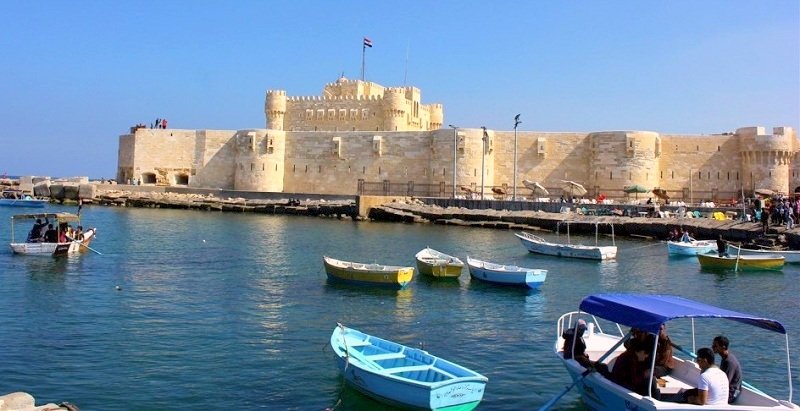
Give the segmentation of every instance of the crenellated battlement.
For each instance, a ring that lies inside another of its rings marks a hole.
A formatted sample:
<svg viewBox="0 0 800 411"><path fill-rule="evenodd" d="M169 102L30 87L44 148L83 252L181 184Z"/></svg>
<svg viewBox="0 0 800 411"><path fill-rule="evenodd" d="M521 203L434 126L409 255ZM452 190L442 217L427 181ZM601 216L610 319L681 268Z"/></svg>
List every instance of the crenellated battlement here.
<svg viewBox="0 0 800 411"><path fill-rule="evenodd" d="M421 91L414 86L385 87L377 83L340 77L336 81L326 83L320 96L288 96L284 90L267 90L264 113L267 120L267 128L277 130L333 131L338 130L416 131L440 129L443 119L443 108L441 104L429 105L421 104Z"/></svg>
<svg viewBox="0 0 800 411"><path fill-rule="evenodd" d="M383 99L383 96L378 95L366 96L351 96L293 96L287 97L288 101L298 102L303 101L379 101Z"/></svg>

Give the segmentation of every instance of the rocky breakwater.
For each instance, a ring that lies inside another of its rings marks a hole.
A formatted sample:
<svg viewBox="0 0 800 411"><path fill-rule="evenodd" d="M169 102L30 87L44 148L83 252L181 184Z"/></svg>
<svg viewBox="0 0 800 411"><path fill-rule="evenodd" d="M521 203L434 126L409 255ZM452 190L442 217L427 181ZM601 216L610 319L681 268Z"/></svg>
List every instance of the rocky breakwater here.
<svg viewBox="0 0 800 411"><path fill-rule="evenodd" d="M529 210L517 211L486 209L470 209L459 207L443 207L426 204L418 200L409 201L398 201L371 208L369 218L377 221L427 223L503 229L559 231L564 234L566 228L565 223L569 222L570 233L594 235L596 224L600 224L600 233L610 233L609 223L613 225L615 235L646 237L656 239L667 239L673 229L686 229L697 239L714 239L721 235L728 241L747 242L765 237L761 223L745 222L738 220L717 220L709 218L662 218L607 216L590 216L573 213L555 213ZM767 236L783 237L791 248L800 250L800 228L786 230L784 225L768 229Z"/></svg>
<svg viewBox="0 0 800 411"><path fill-rule="evenodd" d="M165 192L135 192L120 190L118 191L105 191L93 199L96 204L108 206L155 208L180 209L211 211L244 212L330 217L343 218L356 218L357 210L354 201L301 200L297 199L266 199L220 198L210 194L189 194Z"/></svg>

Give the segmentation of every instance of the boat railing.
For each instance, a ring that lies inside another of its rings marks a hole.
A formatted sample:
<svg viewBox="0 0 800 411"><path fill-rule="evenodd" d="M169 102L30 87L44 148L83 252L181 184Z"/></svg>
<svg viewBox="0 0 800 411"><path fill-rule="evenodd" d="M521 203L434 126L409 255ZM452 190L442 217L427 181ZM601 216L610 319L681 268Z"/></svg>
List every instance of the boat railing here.
<svg viewBox="0 0 800 411"><path fill-rule="evenodd" d="M559 319L557 323L556 338L560 338L565 330L575 327L577 320L583 317L591 318L591 323L594 324L593 331L598 333L605 334L601 324L595 316L579 311L574 311L563 314ZM617 327L617 331L620 337L624 336L625 334L619 324L613 323Z"/></svg>
<svg viewBox="0 0 800 411"><path fill-rule="evenodd" d="M612 245L616 246L615 241L615 236L614 227L613 223L607 222L597 221L592 223L595 227L595 246L599 246L599 227L601 224L605 224L609 225L611 229L611 233ZM586 224L586 222L582 222L569 220L565 220L557 222L557 227L556 234L559 235L560 233L560 228L563 223L566 226L567 244L571 244L570 233L570 224Z"/></svg>

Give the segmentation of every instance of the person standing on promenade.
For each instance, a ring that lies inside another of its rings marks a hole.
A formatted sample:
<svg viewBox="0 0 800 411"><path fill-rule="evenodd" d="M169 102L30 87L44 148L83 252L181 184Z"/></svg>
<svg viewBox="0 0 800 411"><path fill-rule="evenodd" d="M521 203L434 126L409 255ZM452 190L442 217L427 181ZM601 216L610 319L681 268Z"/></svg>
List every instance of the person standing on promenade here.
<svg viewBox="0 0 800 411"><path fill-rule="evenodd" d="M721 335L714 338L712 344L712 350L716 353L720 355L721 359L720 368L727 376L729 383L729 390L728 403L731 404L738 398L741 392L741 386L743 380L741 366L737 358L729 350L729 341L727 337Z"/></svg>

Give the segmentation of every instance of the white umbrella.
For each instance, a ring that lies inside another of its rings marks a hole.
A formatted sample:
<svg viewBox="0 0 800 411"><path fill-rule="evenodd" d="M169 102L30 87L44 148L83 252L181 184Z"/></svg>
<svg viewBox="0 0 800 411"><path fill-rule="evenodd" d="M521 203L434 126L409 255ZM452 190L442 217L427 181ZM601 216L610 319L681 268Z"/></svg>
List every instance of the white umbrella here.
<svg viewBox="0 0 800 411"><path fill-rule="evenodd" d="M586 195L588 191L584 187L584 186L578 183L573 181L562 180L562 185L561 187L564 192L569 191L571 196L582 196Z"/></svg>
<svg viewBox="0 0 800 411"><path fill-rule="evenodd" d="M528 180L523 180L523 185L527 188L531 190L533 195L542 195L546 196L550 194L548 190L543 186L539 183Z"/></svg>

